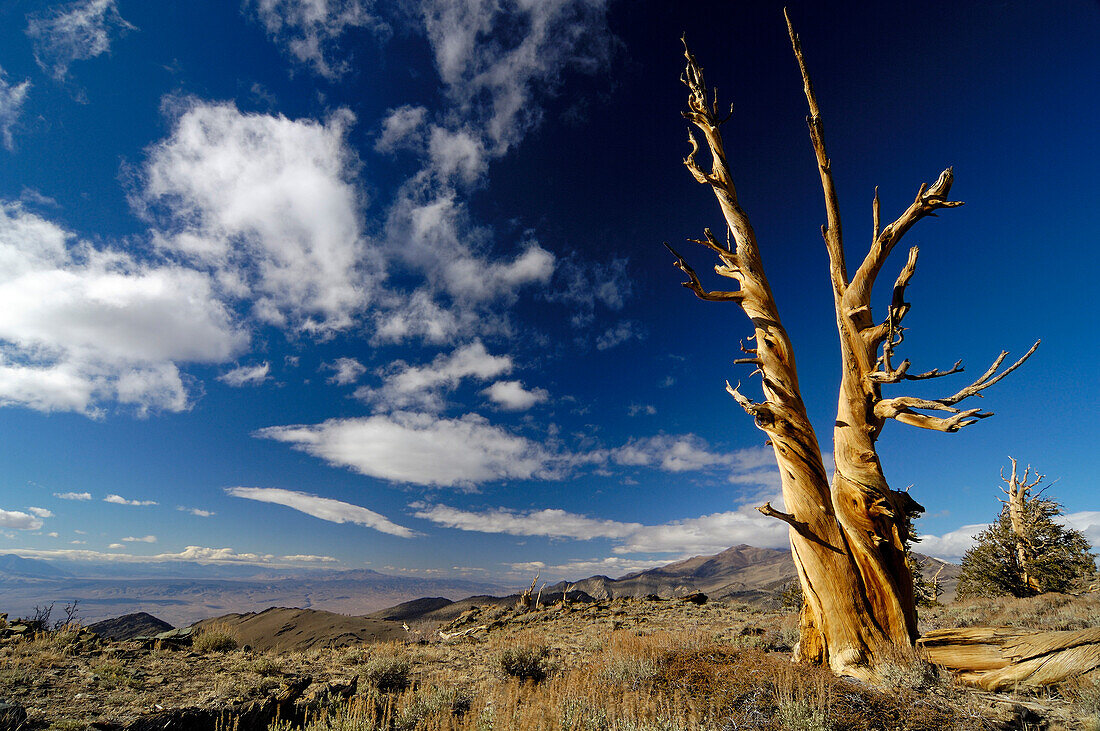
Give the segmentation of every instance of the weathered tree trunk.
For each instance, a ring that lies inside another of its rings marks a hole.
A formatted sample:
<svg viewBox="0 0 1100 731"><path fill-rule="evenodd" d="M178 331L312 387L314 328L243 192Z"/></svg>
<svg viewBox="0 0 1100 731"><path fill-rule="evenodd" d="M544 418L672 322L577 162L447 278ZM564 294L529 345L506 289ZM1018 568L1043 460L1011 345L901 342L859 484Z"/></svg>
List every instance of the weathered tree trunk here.
<svg viewBox="0 0 1100 731"><path fill-rule="evenodd" d="M809 127L825 196L827 223L822 229L828 254L842 359L842 376L834 436L835 474L830 488L817 440L800 394L794 352L765 275L753 228L739 202L724 149L717 103L705 85L701 68L685 45L687 67L683 80L689 90L689 110L683 114L702 134L711 158L711 170L705 171L696 158L701 146L689 130L690 153L684 162L698 182L711 186L728 227L724 247L707 228L700 243L718 256L717 274L738 281L737 291L708 291L683 257L669 247L689 281L683 284L703 300L737 302L754 325L754 348L741 347L750 357L736 361L753 365L762 378L763 401L755 403L727 383L727 390L768 435L780 469L786 513L767 504L758 509L789 524L792 550L804 596L797 659L827 664L837 673L874 681L877 667L896 656L899 649L911 648L917 635L913 584L905 553L912 517L924 509L906 493L889 489L874 445L887 418L926 428L951 432L992 414L955 408L955 404L995 383L1029 357L1038 343L1015 364L997 374L1006 352L977 381L946 399L881 398L881 385L948 375L963 370L958 362L950 370L908 374L908 360L894 367L890 357L902 338L900 324L909 308L903 293L915 270L917 248L910 249L907 263L895 283L886 321L875 323L869 302L875 279L895 245L916 222L940 209L962 205L946 199L953 179L948 168L931 187L922 185L914 201L895 222L880 229L878 195L874 199L874 232L871 249L850 280L845 262L838 204L817 103L798 40L787 20L791 41L801 71L810 112ZM951 416L937 417L923 411L947 411Z"/></svg>
<svg viewBox="0 0 1100 731"><path fill-rule="evenodd" d="M1002 469L1001 477L1010 487L1006 490L1002 489L1008 497L1007 503L1009 510L1010 525L1013 535L1015 545L1017 577L1021 586L1035 593L1039 593L1039 584L1037 578L1029 574L1034 551L1031 538L1031 530L1028 524L1026 507L1029 500L1031 490L1041 482L1044 476L1037 474L1031 483L1027 483L1031 466L1026 467L1023 477L1017 477L1017 459L1009 456L1012 467L1011 476L1005 479Z"/></svg>

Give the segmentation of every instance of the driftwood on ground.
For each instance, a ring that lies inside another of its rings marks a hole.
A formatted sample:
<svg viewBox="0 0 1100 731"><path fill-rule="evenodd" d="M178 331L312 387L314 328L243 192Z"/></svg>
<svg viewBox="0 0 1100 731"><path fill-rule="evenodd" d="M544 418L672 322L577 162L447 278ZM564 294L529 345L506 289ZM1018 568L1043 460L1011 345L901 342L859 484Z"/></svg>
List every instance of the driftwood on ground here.
<svg viewBox="0 0 1100 731"><path fill-rule="evenodd" d="M1100 668L1100 626L1080 630L1039 632L1008 627L970 627L935 630L922 636L917 643L931 663L950 669L960 681L992 691L1007 689L1017 685L1045 687Z"/></svg>

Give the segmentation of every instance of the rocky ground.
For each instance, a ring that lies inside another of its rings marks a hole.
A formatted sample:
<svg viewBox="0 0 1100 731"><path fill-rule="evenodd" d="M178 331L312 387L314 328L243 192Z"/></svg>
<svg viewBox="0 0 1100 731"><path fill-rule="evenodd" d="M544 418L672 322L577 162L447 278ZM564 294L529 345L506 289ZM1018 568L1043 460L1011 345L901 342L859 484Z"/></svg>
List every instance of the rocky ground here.
<svg viewBox="0 0 1100 731"><path fill-rule="evenodd" d="M230 628L211 623L194 633L147 640L106 641L75 628L54 632L0 629L0 728L43 729L267 729L277 717L282 725L313 721L313 729L436 728L523 729L698 729L793 728L821 731L844 729L1088 729L1100 726L1093 714L1100 711L1100 683L1083 684L1067 690L1007 695L972 692L902 658L888 689L874 689L837 679L817 669L792 666L787 657L797 637L795 613L775 612L695 596L674 600L620 599L518 610L497 605L470 608L445 626L409 626L404 641L359 644L294 652L264 652L237 645ZM970 619L999 614L1001 619L1080 625L1100 616L1100 600L1067 601L1014 608L994 602L968 609ZM929 622L958 622L961 609L929 611ZM317 721L329 714L344 721Z"/></svg>

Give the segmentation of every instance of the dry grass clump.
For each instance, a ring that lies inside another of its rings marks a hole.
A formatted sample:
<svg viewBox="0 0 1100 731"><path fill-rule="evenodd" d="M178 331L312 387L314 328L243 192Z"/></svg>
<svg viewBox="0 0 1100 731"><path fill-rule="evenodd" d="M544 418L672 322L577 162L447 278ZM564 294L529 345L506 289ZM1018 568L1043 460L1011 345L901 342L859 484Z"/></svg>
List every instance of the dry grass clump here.
<svg viewBox="0 0 1100 731"><path fill-rule="evenodd" d="M822 668L790 665L789 657L708 641L701 633L615 631L598 644L588 643L583 650L593 652L578 663L563 662L536 684L530 674L553 652L524 635L510 637L495 655L513 664L514 672L486 676L482 682L456 690L437 681L382 693L376 685L361 683L359 694L326 716L314 720L306 731L412 731L417 728L489 731L706 731L724 729L823 731L925 731L976 730L984 728L981 718L953 706L957 699L939 695L943 688L925 679L917 669L900 663L898 686L884 692L836 678ZM403 650L395 646L388 651L390 659Z"/></svg>
<svg viewBox="0 0 1100 731"><path fill-rule="evenodd" d="M550 650L545 644L526 644L512 647L507 647L500 651L497 662L502 673L506 676L520 680L538 683L546 679L553 669L550 659Z"/></svg>
<svg viewBox="0 0 1100 731"><path fill-rule="evenodd" d="M1096 671L1076 679L1066 685L1061 689L1062 695L1072 702L1076 713L1080 715L1084 727L1088 731L1100 731L1100 671Z"/></svg>
<svg viewBox="0 0 1100 731"><path fill-rule="evenodd" d="M381 693L399 693L407 689L411 684L411 674L412 664L411 659L399 644L379 645L376 650L363 659L360 674L361 683Z"/></svg>
<svg viewBox="0 0 1100 731"><path fill-rule="evenodd" d="M195 651L203 654L221 652L227 652L237 649L240 644L240 635L225 623L216 622L201 627L195 634L192 647Z"/></svg>
<svg viewBox="0 0 1100 731"><path fill-rule="evenodd" d="M1026 598L1004 597L989 597L960 600L948 605L922 610L920 618L922 633L933 629L976 626L1010 626L1032 629L1041 627L1045 630L1076 630L1100 625L1100 594L1077 596L1054 593L1049 593Z"/></svg>

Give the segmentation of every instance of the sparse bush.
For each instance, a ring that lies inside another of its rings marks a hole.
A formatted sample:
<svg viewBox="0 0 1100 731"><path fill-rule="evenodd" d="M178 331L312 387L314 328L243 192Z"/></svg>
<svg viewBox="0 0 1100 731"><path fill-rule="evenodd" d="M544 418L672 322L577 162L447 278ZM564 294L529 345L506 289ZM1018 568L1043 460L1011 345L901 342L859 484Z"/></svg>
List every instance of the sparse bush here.
<svg viewBox="0 0 1100 731"><path fill-rule="evenodd" d="M91 667L92 672L98 677L98 681L108 688L132 687L139 684L135 679L131 670L122 661L115 659L107 659Z"/></svg>
<svg viewBox="0 0 1100 731"><path fill-rule="evenodd" d="M1094 671L1067 684L1063 689L1063 694L1069 698L1083 718L1092 718L1093 728L1100 728L1100 672Z"/></svg>
<svg viewBox="0 0 1100 731"><path fill-rule="evenodd" d="M240 644L239 635L227 625L220 623L213 623L202 627L195 633L193 641L193 649L198 653L227 652L237 649Z"/></svg>
<svg viewBox="0 0 1100 731"><path fill-rule="evenodd" d="M650 658L627 655L615 655L608 658L599 669L597 676L599 681L608 685L623 686L635 688L653 679L657 675L658 671L656 662Z"/></svg>
<svg viewBox="0 0 1100 731"><path fill-rule="evenodd" d="M540 644L506 648L499 654L499 667L506 676L513 677L521 680L539 683L547 677L551 669L549 661L549 647Z"/></svg>
<svg viewBox="0 0 1100 731"><path fill-rule="evenodd" d="M807 689L791 673L784 673L777 681L775 686L776 718L784 731L832 731L834 725L830 719L830 705L829 691L822 676L816 676L813 689Z"/></svg>
<svg viewBox="0 0 1100 731"><path fill-rule="evenodd" d="M360 675L363 682L383 693L400 692L408 688L410 684L411 664L408 658L390 653L381 653L369 657L366 661Z"/></svg>
<svg viewBox="0 0 1100 731"><path fill-rule="evenodd" d="M449 718L461 718L469 711L473 697L469 690L462 688L450 688L432 687L415 693L401 708L395 725L398 731L412 731L417 728L424 727L427 722L438 721Z"/></svg>
<svg viewBox="0 0 1100 731"><path fill-rule="evenodd" d="M256 674L263 676L271 676L281 674L283 667L282 662L268 655L261 655L253 659L249 664L249 669Z"/></svg>

